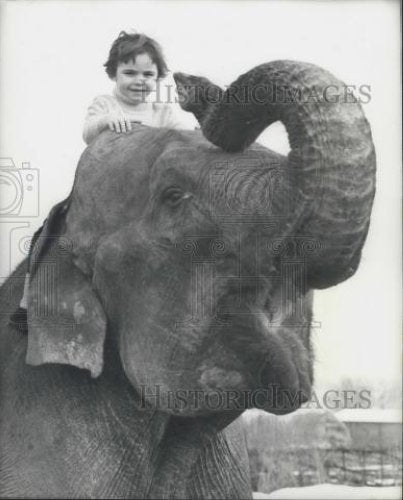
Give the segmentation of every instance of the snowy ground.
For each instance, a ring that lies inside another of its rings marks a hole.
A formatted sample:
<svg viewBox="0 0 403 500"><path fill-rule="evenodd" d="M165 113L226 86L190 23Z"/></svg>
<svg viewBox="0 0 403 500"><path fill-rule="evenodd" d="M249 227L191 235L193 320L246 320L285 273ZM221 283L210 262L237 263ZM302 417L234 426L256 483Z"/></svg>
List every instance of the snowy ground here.
<svg viewBox="0 0 403 500"><path fill-rule="evenodd" d="M253 493L253 499L288 500L296 499L301 500L391 500L400 500L402 497L402 491L401 487L354 487L342 485L322 484L317 485L297 488L286 488L275 491L269 494L257 492Z"/></svg>

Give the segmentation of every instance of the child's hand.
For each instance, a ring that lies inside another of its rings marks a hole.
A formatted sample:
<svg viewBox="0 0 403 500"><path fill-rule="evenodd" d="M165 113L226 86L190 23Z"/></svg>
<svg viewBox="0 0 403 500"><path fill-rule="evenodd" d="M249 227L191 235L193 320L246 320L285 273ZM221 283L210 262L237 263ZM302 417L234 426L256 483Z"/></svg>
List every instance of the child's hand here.
<svg viewBox="0 0 403 500"><path fill-rule="evenodd" d="M122 114L113 113L109 113L105 118L105 124L109 129L118 133L125 133L132 130L131 122L130 119Z"/></svg>

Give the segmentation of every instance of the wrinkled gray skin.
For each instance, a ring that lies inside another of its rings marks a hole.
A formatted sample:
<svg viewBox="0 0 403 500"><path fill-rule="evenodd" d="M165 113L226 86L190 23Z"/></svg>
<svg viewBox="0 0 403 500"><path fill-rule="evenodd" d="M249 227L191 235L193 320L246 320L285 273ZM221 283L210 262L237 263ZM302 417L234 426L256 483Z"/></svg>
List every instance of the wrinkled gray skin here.
<svg viewBox="0 0 403 500"><path fill-rule="evenodd" d="M240 104L236 97L237 85L276 81L303 89L343 84L328 73L310 64L280 61L258 67L243 76L226 93L203 78L175 74L184 109L194 112L203 132L154 129L138 125L129 134L102 133L82 154L70 198L53 207L32 256L27 336L8 328L8 315L18 306L26 266L23 262L1 289L0 496L126 498L251 498L247 452L238 417L246 407L257 406L278 415L292 411L308 398L313 378L309 333L313 289L335 285L355 273L368 228L374 190L375 157L369 127L358 104ZM286 158L253 143L265 125L280 119L288 130L292 151ZM195 88L209 89L215 97L213 104L203 97L195 101ZM247 402L245 395L260 394Z"/></svg>

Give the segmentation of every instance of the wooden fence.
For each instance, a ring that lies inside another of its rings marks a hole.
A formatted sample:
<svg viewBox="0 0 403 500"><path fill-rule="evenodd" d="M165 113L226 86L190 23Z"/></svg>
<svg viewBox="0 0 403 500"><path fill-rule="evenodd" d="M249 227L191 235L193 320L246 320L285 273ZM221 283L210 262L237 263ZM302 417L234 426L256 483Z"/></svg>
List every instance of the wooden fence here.
<svg viewBox="0 0 403 500"><path fill-rule="evenodd" d="M397 486L402 484L402 449L398 447L381 450L345 448L319 448L299 447L278 450L271 456L270 452L264 457L250 456L251 464L252 485L255 491L269 491L284 487L308 486L323 483L342 484L356 486Z"/></svg>

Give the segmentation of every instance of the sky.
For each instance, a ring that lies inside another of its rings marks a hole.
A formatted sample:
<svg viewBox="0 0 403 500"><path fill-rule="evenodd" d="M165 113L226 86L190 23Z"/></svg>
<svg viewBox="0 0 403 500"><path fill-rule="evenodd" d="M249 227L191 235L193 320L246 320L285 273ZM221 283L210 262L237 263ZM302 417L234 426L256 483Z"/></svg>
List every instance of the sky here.
<svg viewBox="0 0 403 500"><path fill-rule="evenodd" d="M97 95L111 92L112 86L103 69L111 43L122 30L134 29L156 38L163 47L171 70L202 75L221 85L225 85L258 64L278 59L294 59L313 63L325 68L349 85L370 85L371 100L363 108L371 125L377 156L377 190L370 229L359 270L350 280L336 287L315 293L314 315L317 327L313 332L316 355L316 378L318 384L333 384L345 376L385 383L400 379L401 335L401 154L400 20L399 1L341 1L194 1L56 1L0 2L0 169L22 172L25 198L13 211L2 210L0 214L0 279L4 279L23 256L29 236L40 225L52 206L70 193L77 162L85 146L81 138L83 122L88 104ZM288 149L286 134L281 124L274 124L265 131L260 140L268 147L283 153ZM29 162L29 172L22 168L24 162ZM12 158L15 165L10 167L8 158Z"/></svg>

